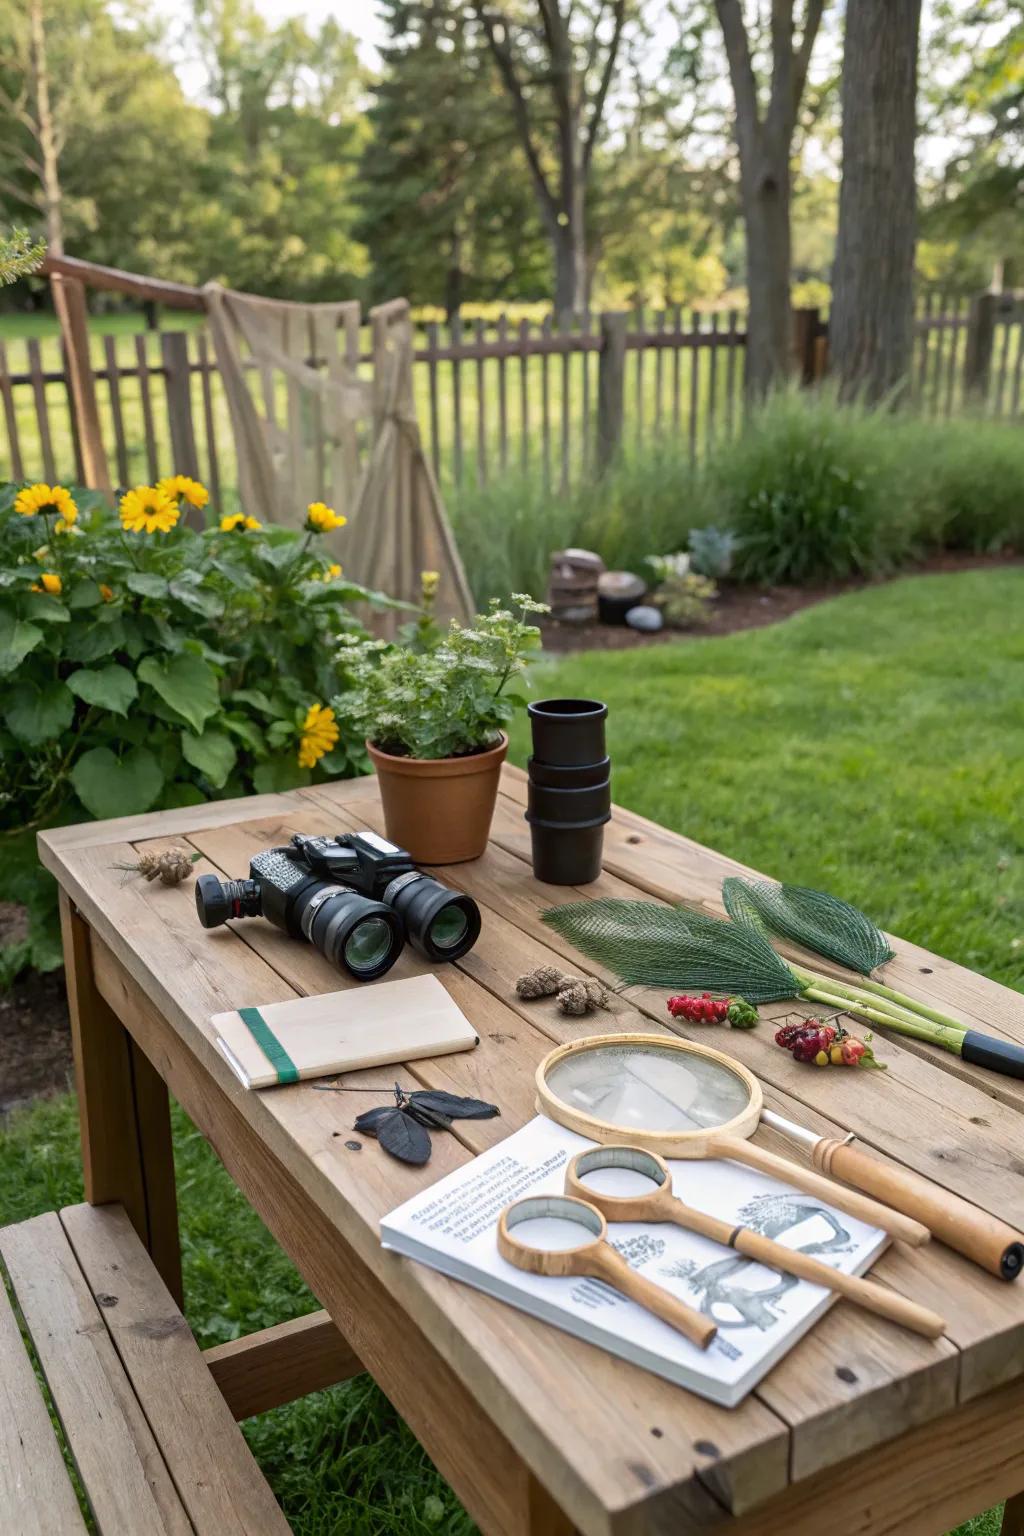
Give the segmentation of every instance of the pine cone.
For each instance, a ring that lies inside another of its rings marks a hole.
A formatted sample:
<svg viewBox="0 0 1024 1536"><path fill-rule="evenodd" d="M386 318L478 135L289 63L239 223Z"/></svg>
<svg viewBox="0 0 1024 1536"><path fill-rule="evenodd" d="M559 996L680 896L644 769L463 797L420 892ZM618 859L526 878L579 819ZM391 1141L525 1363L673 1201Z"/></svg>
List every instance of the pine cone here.
<svg viewBox="0 0 1024 1536"><path fill-rule="evenodd" d="M166 885L176 885L185 879L192 872L193 857L183 849L178 848L167 851L159 857L158 871L161 881ZM146 879L152 879L153 875L149 874Z"/></svg>
<svg viewBox="0 0 1024 1536"><path fill-rule="evenodd" d="M566 979L558 970L550 966L540 966L533 971L520 976L516 981L515 988L517 995L526 1000L530 1000L555 995Z"/></svg>
<svg viewBox="0 0 1024 1536"><path fill-rule="evenodd" d="M572 1016L582 1016L590 1010L591 1004L586 982L579 978L569 978L557 993L558 1006L563 1013Z"/></svg>
<svg viewBox="0 0 1024 1536"><path fill-rule="evenodd" d="M140 855L136 867L137 871L148 880L152 880L159 873L160 855L149 851Z"/></svg>

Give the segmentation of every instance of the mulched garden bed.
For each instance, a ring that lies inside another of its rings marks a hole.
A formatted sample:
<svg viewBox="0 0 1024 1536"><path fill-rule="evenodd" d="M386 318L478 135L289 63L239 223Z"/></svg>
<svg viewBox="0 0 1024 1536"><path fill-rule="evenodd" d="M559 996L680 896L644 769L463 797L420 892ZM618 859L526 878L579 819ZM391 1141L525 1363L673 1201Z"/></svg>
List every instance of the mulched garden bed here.
<svg viewBox="0 0 1024 1536"><path fill-rule="evenodd" d="M5 994L0 995L0 1124L5 1113L38 1097L67 1089L72 1083L71 1041L63 969L45 974L29 971Z"/></svg>
<svg viewBox="0 0 1024 1536"><path fill-rule="evenodd" d="M1018 556L944 553L929 558L911 571L899 571L891 578L862 579L811 586L759 587L722 582L707 624L688 630L665 629L655 634L638 632L624 625L576 625L540 620L544 650L555 655L587 650L616 650L662 644L666 642L723 635L776 623L821 601L900 577L954 572L1023 563Z"/></svg>

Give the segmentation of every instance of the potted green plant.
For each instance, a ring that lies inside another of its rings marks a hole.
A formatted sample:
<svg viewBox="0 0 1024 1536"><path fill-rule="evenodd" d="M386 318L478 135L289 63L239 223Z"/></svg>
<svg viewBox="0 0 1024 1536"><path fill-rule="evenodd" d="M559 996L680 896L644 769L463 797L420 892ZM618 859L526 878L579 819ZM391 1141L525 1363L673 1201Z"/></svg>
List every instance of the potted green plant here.
<svg viewBox="0 0 1024 1536"><path fill-rule="evenodd" d="M521 593L510 598L518 612L496 600L466 628L454 620L445 634L430 621L431 573L423 581L428 612L401 644L352 639L339 655L347 686L333 704L341 725L363 738L378 777L388 836L423 864L448 864L479 857L485 849L495 803L501 767L509 744L502 726L525 701L513 686L523 674L529 653L540 646L540 632L527 618L547 609Z"/></svg>

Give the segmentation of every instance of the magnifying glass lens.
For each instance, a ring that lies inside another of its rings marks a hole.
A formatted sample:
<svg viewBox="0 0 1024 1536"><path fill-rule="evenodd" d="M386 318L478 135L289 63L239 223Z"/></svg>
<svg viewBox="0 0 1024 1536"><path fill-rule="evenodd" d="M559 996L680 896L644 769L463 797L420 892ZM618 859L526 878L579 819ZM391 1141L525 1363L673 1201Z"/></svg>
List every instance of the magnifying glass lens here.
<svg viewBox="0 0 1024 1536"><path fill-rule="evenodd" d="M566 1252L590 1245L602 1236L603 1228L600 1216L578 1201L558 1196L536 1196L526 1198L509 1207L505 1214L506 1228L517 1244L537 1252Z"/></svg>
<svg viewBox="0 0 1024 1536"><path fill-rule="evenodd" d="M745 1110L750 1100L747 1085L739 1075L713 1059L656 1045L609 1045L572 1054L553 1064L545 1080L549 1091L569 1107L625 1130L673 1133L713 1129L731 1121Z"/></svg>

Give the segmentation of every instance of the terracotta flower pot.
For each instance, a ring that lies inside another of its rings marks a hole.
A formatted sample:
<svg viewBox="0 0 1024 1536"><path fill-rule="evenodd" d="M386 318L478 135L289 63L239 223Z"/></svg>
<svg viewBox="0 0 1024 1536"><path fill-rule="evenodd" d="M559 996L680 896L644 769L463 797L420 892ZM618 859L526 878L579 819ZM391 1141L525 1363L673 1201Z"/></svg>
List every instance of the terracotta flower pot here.
<svg viewBox="0 0 1024 1536"><path fill-rule="evenodd" d="M406 850L418 864L444 864L461 862L481 856L486 846L497 795L501 766L508 751L508 738L503 732L497 745L485 751L436 760L426 760L384 753L367 740L366 747L378 776L388 838Z"/></svg>

